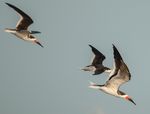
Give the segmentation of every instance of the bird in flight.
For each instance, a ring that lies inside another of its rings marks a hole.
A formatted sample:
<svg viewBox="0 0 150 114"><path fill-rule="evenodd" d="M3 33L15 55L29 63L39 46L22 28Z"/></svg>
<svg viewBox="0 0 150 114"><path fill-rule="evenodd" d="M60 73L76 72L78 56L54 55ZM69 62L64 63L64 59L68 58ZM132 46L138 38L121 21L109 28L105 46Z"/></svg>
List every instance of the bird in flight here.
<svg viewBox="0 0 150 114"><path fill-rule="evenodd" d="M28 28L33 22L33 20L25 13L21 10L15 6L9 3L6 3L7 5L13 9L19 14L20 18L20 19L17 24L15 29L6 28L5 31L6 32L14 34L14 35L23 40L35 43L41 46L42 47L44 46L37 40L38 39L31 34L41 33L38 31L29 31Z"/></svg>
<svg viewBox="0 0 150 114"><path fill-rule="evenodd" d="M94 47L92 45L88 45L90 46L92 51L94 54L94 59L92 61L91 65L89 65L83 68L82 70L86 71L90 71L95 73L92 75L97 75L103 73L104 72L108 72L109 74L111 70L109 69L111 68L105 67L103 64L104 59L105 61L105 56L99 51Z"/></svg>
<svg viewBox="0 0 150 114"><path fill-rule="evenodd" d="M135 105L137 104L132 100L130 96L123 92L119 90L120 86L125 83L129 81L131 79L131 75L127 66L124 62L119 52L115 46L113 45L114 62L114 66L110 73L109 77L105 84L103 85L99 85L92 82L91 82L89 87L94 89L98 89L108 94L121 98L125 99L131 102Z"/></svg>

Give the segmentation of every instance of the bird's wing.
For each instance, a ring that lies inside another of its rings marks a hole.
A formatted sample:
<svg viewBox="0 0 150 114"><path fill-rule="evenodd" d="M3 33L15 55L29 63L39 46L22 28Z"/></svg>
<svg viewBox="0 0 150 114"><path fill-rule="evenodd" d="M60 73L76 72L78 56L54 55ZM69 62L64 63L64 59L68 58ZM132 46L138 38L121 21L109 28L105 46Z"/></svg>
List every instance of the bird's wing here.
<svg viewBox="0 0 150 114"><path fill-rule="evenodd" d="M97 65L102 64L102 63L105 58L105 56L99 51L97 49L91 45L88 45L91 47L92 51L93 52L95 56L92 62L92 65L96 66Z"/></svg>
<svg viewBox="0 0 150 114"><path fill-rule="evenodd" d="M21 10L15 6L11 4L7 3L6 4L12 8L20 15L20 19L17 24L16 27L17 30L27 30L29 26L33 23L33 20L30 18L32 17L30 17L25 13Z"/></svg>
<svg viewBox="0 0 150 114"><path fill-rule="evenodd" d="M116 89L117 91L121 85L129 81L131 77L131 75L127 66L124 62L119 52L115 46L113 44L114 56L114 62L115 60L114 67L114 71L113 73L106 82L106 86L110 86Z"/></svg>

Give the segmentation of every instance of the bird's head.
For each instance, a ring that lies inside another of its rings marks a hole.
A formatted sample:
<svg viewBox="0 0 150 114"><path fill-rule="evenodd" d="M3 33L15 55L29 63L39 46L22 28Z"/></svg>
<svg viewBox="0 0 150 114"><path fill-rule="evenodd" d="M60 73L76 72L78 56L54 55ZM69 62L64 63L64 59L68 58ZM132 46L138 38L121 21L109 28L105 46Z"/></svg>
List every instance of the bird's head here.
<svg viewBox="0 0 150 114"><path fill-rule="evenodd" d="M131 102L135 105L137 104L132 100L132 98L127 95L124 95L123 98Z"/></svg>

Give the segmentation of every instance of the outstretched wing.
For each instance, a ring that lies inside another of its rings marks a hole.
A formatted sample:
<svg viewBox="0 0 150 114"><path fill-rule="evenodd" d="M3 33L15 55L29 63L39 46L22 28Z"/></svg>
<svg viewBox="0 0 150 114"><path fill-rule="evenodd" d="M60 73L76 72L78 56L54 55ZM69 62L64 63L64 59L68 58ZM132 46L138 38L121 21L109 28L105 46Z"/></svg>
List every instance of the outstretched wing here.
<svg viewBox="0 0 150 114"><path fill-rule="evenodd" d="M121 85L129 81L131 77L131 75L127 66L124 62L119 52L115 46L113 45L114 54L114 58L115 64L114 62L114 67L113 71L114 71L113 73L106 82L107 83L104 85L109 86L113 87L115 90L118 90Z"/></svg>
<svg viewBox="0 0 150 114"><path fill-rule="evenodd" d="M32 17L30 17L25 13L21 10L15 6L11 4L7 3L6 3L9 7L13 8L20 16L20 19L17 24L16 27L17 30L27 30L29 26L33 23L33 20L30 18Z"/></svg>
<svg viewBox="0 0 150 114"><path fill-rule="evenodd" d="M91 47L92 51L93 52L95 56L92 62L92 65L96 66L100 64L102 64L102 63L105 58L105 56L99 51L94 47L92 45L88 45Z"/></svg>

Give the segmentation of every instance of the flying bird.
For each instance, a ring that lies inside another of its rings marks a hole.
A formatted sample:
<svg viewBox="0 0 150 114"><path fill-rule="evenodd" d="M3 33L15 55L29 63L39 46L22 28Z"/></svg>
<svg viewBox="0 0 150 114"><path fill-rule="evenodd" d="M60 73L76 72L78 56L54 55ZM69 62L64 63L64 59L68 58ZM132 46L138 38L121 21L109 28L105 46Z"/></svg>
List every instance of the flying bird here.
<svg viewBox="0 0 150 114"><path fill-rule="evenodd" d="M9 3L6 3L7 5L13 9L20 15L20 19L17 24L15 29L6 28L5 31L6 32L14 34L14 35L23 40L35 43L41 46L42 47L44 46L37 40L38 39L31 34L41 33L38 31L29 31L28 28L33 22L33 20L25 13L21 10L15 6Z"/></svg>
<svg viewBox="0 0 150 114"><path fill-rule="evenodd" d="M110 68L106 67L103 65L103 61L105 60L105 56L99 51L94 47L92 45L88 45L90 46L92 51L94 54L94 59L92 61L91 65L89 65L83 68L82 70L86 71L90 71L95 73L92 75L97 75L102 73L105 72L110 72L111 71Z"/></svg>
<svg viewBox="0 0 150 114"><path fill-rule="evenodd" d="M99 85L92 82L91 83L89 87L94 89L98 89L108 94L121 98L125 99L131 102L136 105L136 103L132 100L130 96L123 92L119 90L120 86L125 83L129 81L131 79L131 75L127 66L124 62L119 52L115 46L113 44L114 58L114 66L112 70L108 79L104 85Z"/></svg>

